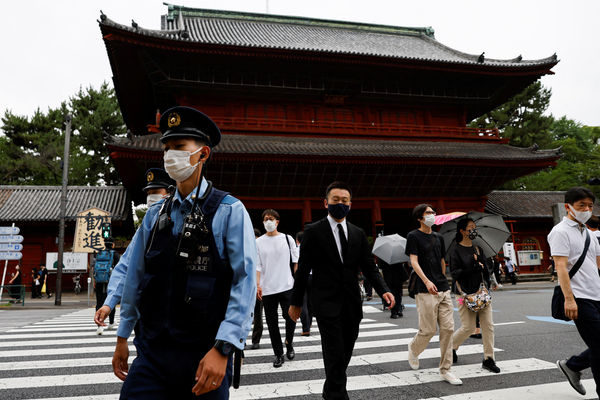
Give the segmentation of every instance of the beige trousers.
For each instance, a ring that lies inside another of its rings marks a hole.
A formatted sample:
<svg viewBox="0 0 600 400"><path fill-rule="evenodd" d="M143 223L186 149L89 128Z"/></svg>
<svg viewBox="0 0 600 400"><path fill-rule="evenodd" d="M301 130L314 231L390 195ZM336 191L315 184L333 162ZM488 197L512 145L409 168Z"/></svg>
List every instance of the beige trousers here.
<svg viewBox="0 0 600 400"><path fill-rule="evenodd" d="M470 335L474 333L476 326L476 316L479 314L480 325L484 351L484 359L489 358L494 359L494 329L491 304L477 313L470 311L466 306L459 303L458 310L461 321L461 326L453 335L453 349L456 350Z"/></svg>
<svg viewBox="0 0 600 400"><path fill-rule="evenodd" d="M439 325L439 340L441 357L439 366L441 374L450 370L452 363L452 337L454 329L453 306L449 290L434 295L427 293L419 293L415 297L418 315L419 327L419 331L409 344L410 351L416 356L423 352L436 332Z"/></svg>

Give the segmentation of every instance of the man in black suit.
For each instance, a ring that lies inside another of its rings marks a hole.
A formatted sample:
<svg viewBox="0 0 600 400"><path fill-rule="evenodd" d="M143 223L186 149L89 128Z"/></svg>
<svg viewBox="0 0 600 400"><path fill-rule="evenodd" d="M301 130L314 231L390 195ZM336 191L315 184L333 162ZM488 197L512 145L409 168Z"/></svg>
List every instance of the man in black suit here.
<svg viewBox="0 0 600 400"><path fill-rule="evenodd" d="M323 398L330 400L349 398L346 389L346 370L351 358L354 345L359 333L359 325L362 318L362 305L358 279L360 270L391 309L395 303L394 297L377 271L364 231L345 220L351 206L351 191L348 185L341 182L334 182L327 187L324 204L328 211L328 217L306 226L302 243L289 314L293 320L297 320L302 310L303 298L309 274L312 269L312 289L310 298L321 336L322 348L326 378L323 389Z"/></svg>

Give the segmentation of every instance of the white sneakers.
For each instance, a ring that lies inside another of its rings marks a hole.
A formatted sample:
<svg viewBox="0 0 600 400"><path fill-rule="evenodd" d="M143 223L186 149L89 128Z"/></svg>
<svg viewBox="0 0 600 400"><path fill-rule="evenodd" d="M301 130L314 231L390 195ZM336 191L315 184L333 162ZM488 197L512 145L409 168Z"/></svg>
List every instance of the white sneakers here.
<svg viewBox="0 0 600 400"><path fill-rule="evenodd" d="M419 368L419 361L418 356L416 356L412 353L411 348L409 343L408 350L408 362L410 367L414 370L418 370Z"/></svg>
<svg viewBox="0 0 600 400"><path fill-rule="evenodd" d="M114 326L114 324L110 323L109 323L106 328L106 330L111 330Z"/></svg>
<svg viewBox="0 0 600 400"><path fill-rule="evenodd" d="M98 326L97 331L96 329L96 334L98 335L102 335L104 331L104 327L102 326Z"/></svg>
<svg viewBox="0 0 600 400"><path fill-rule="evenodd" d="M448 371L444 373L440 373L441 377L446 381L452 385L462 385L463 383L462 381L451 372L449 371Z"/></svg>

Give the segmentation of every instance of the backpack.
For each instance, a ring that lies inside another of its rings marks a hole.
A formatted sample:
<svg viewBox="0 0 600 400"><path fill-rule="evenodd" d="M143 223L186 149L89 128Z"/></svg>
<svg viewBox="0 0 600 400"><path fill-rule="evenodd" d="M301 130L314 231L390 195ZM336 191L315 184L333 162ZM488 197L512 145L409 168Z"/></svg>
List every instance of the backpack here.
<svg viewBox="0 0 600 400"><path fill-rule="evenodd" d="M97 254L94 266L94 278L97 283L108 283L113 266L114 252L109 250L102 250Z"/></svg>

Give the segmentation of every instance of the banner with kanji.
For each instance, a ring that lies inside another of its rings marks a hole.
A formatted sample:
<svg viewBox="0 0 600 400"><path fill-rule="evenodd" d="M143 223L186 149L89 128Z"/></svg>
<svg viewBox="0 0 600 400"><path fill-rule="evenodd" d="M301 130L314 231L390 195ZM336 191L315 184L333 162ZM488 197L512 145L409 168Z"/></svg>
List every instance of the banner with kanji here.
<svg viewBox="0 0 600 400"><path fill-rule="evenodd" d="M73 252L80 252L93 253L106 248L102 236L102 231L101 227L104 222L111 223L109 212L101 210L97 208L93 208L80 212L77 216L77 221L74 240L74 245Z"/></svg>

